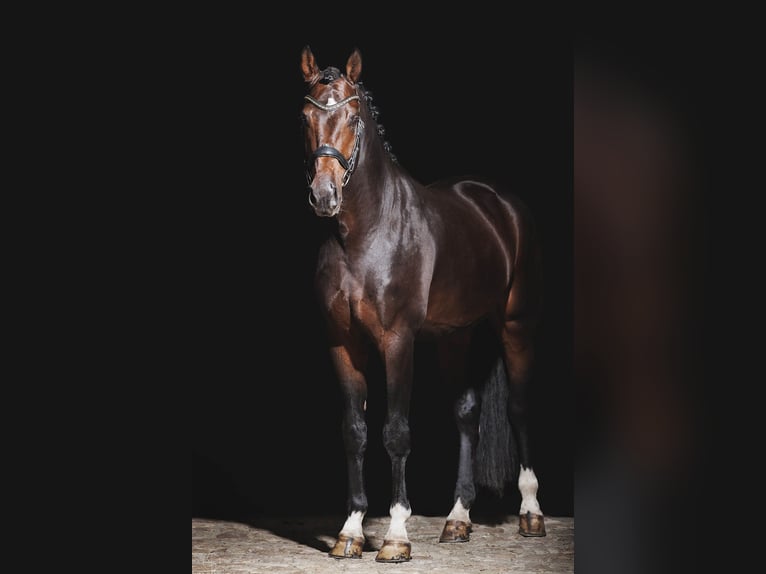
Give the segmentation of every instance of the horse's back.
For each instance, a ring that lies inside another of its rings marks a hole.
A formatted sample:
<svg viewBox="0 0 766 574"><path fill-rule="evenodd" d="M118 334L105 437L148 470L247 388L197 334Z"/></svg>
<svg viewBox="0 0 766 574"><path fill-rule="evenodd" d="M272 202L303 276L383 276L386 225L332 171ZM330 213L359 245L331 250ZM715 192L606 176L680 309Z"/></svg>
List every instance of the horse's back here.
<svg viewBox="0 0 766 574"><path fill-rule="evenodd" d="M519 257L523 257L526 251L537 249L537 237L533 218L526 204L506 187L497 182L485 178L467 177L454 177L437 181L426 186L424 193L435 215L447 234L465 234L475 230L482 234L491 234L511 252L511 259L520 264Z"/></svg>
<svg viewBox="0 0 766 574"><path fill-rule="evenodd" d="M473 204L490 218L499 214L510 215L522 227L533 226L532 217L527 207L518 195L514 194L506 185L491 179L480 177L452 177L439 180L428 185L424 188L434 193L436 198L445 194L454 196L458 203ZM442 201L442 197L435 201Z"/></svg>

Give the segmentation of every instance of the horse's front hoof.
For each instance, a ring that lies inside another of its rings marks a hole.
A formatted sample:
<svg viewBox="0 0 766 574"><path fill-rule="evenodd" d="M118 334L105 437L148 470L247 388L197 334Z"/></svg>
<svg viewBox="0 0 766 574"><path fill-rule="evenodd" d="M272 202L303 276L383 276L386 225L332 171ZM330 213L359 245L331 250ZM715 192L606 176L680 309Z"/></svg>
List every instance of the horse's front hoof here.
<svg viewBox="0 0 766 574"><path fill-rule="evenodd" d="M469 535L472 529L472 524L458 520L447 520L438 542L445 543L456 543L469 541Z"/></svg>
<svg viewBox="0 0 766 574"><path fill-rule="evenodd" d="M532 514L530 511L525 514L520 515L519 528L519 534L526 537L539 537L546 536L546 533L544 521L544 516L539 514Z"/></svg>
<svg viewBox="0 0 766 574"><path fill-rule="evenodd" d="M411 542L384 540L383 546L380 549L375 559L378 562L396 563L409 561L411 558Z"/></svg>
<svg viewBox="0 0 766 574"><path fill-rule="evenodd" d="M329 556L339 559L342 558L362 558L362 551L365 541L364 537L350 537L340 534L334 546L329 552Z"/></svg>

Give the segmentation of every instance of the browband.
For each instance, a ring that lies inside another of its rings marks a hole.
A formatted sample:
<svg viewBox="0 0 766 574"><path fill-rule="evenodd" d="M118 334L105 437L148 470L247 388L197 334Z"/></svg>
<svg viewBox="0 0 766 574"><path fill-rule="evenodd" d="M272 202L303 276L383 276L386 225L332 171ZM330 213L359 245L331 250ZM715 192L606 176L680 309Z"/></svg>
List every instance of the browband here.
<svg viewBox="0 0 766 574"><path fill-rule="evenodd" d="M304 98L311 103L323 110L328 111L333 111L339 108L349 102L353 100L359 100L359 95L354 95L350 96L338 102L329 105L323 104L315 99L308 95L305 95Z"/></svg>

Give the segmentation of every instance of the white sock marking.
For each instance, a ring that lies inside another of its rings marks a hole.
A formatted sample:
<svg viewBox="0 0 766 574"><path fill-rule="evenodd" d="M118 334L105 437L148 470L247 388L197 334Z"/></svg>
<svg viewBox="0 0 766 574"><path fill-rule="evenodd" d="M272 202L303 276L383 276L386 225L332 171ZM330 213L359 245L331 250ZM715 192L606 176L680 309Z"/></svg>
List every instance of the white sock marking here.
<svg viewBox="0 0 766 574"><path fill-rule="evenodd" d="M522 497L520 509L520 514L524 514L529 513L543 515L536 497L538 486L538 481L532 469L527 469L522 467L518 481L518 487Z"/></svg>
<svg viewBox="0 0 766 574"><path fill-rule="evenodd" d="M360 511L353 511L347 518L342 529L341 528L340 534L350 537L356 537L354 538L364 537L362 524L365 514Z"/></svg>
<svg viewBox="0 0 766 574"><path fill-rule="evenodd" d="M405 509L401 504L397 503L390 508L390 512L391 520L389 528L385 536L385 540L409 541L405 525L406 520L411 516L411 509Z"/></svg>
<svg viewBox="0 0 766 574"><path fill-rule="evenodd" d="M447 517L448 520L456 520L465 522L469 524L471 523L469 514L470 510L464 507L460 498L458 498L453 507L451 511Z"/></svg>

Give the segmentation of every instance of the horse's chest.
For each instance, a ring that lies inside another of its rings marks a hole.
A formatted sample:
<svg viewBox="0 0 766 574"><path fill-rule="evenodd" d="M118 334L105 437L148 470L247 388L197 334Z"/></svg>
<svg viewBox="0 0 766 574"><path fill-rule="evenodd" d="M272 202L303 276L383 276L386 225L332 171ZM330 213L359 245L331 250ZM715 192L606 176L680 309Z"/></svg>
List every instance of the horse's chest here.
<svg viewBox="0 0 766 574"><path fill-rule="evenodd" d="M380 284L371 286L362 279L357 277L352 277L346 283L346 296L349 306L349 311L353 320L359 323L372 333L377 333L383 329L384 317L384 309L381 301L385 299L384 286Z"/></svg>
<svg viewBox="0 0 766 574"><path fill-rule="evenodd" d="M396 321L408 313L408 306L405 302L407 298L402 296L402 290L397 281L393 281L388 277L373 273L355 275L349 274L343 284L344 298L347 302L350 319L361 325L374 337L379 336Z"/></svg>
<svg viewBox="0 0 766 574"><path fill-rule="evenodd" d="M330 289L336 324L349 329L352 323L360 325L376 339L395 325L414 323L425 313L426 288L427 282L423 280L423 274L429 267L422 264L422 254L414 250L405 258L401 256L401 250L391 253L390 242L379 239L357 257L345 255L328 276L337 287L337 291Z"/></svg>
<svg viewBox="0 0 766 574"><path fill-rule="evenodd" d="M384 326L381 315L381 310L373 303L368 299L362 297L353 299L351 303L351 311L353 318L366 328L367 331L374 335L382 333Z"/></svg>

